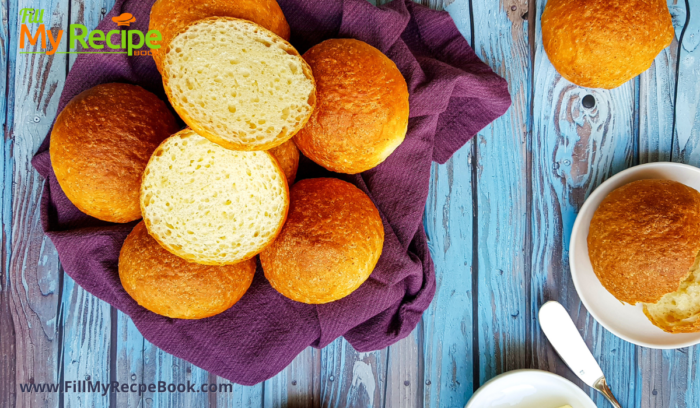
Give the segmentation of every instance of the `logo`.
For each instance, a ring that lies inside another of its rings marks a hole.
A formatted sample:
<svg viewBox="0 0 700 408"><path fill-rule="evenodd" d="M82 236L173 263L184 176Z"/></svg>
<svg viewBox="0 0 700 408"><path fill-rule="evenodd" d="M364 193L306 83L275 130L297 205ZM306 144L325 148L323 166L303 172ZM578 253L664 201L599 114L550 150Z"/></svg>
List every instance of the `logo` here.
<svg viewBox="0 0 700 408"><path fill-rule="evenodd" d="M38 43L43 51L20 51L20 54L36 54L43 53L47 55L60 54L81 54L104 53L135 55L152 55L153 50L157 50L161 47L159 43L162 39L161 33L157 30L150 30L145 34L139 30L128 30L129 25L137 20L131 13L123 13L118 16L112 17L112 21L117 24L116 28L107 32L100 30L89 31L85 25L79 24L70 24L68 32L68 51L59 51L65 30L46 30L43 20L44 9L22 8L19 13L21 21L20 30L20 49L24 50L27 43L36 47ZM39 24L33 34L27 24ZM149 50L139 50L145 45ZM78 52L78 43L82 49Z"/></svg>
<svg viewBox="0 0 700 408"><path fill-rule="evenodd" d="M136 21L132 14L128 13L122 13L122 14L118 16L112 17L112 21L118 24L118 26L124 26L129 27L131 23Z"/></svg>

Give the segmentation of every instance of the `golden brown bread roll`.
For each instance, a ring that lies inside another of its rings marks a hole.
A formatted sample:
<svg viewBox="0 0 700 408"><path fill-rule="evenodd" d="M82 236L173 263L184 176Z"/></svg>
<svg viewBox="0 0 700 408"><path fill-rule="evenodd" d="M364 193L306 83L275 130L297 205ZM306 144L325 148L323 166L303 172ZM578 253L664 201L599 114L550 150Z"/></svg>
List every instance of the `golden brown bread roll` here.
<svg viewBox="0 0 700 408"><path fill-rule="evenodd" d="M293 300L310 304L328 303L345 297L358 288L371 274L382 252L384 237L383 225L378 211L368 196L353 185L338 179L319 178L300 180L291 190L290 209L286 223L277 239L261 253L260 258L265 275L273 287L283 295Z"/></svg>
<svg viewBox="0 0 700 408"><path fill-rule="evenodd" d="M558 72L565 78L577 85L586 87L611 89L619 86L648 69L659 52L671 44L674 34L671 17L665 0L548 0L541 18L543 45L549 59Z"/></svg>
<svg viewBox="0 0 700 408"><path fill-rule="evenodd" d="M294 184L298 168L300 156L299 150L291 139L282 144L267 151L277 159L277 160L284 173L290 187Z"/></svg>
<svg viewBox="0 0 700 408"><path fill-rule="evenodd" d="M186 0L157 0L153 6L150 15L149 30L159 30L162 36L160 43L161 48L152 54L159 72L162 72L166 49L171 40L179 31L193 22L208 17L231 17L249 20L273 32L288 41L290 37L290 29L285 17L276 0L238 0L234 1L218 0L191 1Z"/></svg>
<svg viewBox="0 0 700 408"><path fill-rule="evenodd" d="M142 174L152 153L163 140L178 130L176 120L164 103L153 94L138 86L118 83L110 83L97 86L83 92L72 99L58 116L52 131L50 142L50 155L53 168L61 188L74 205L83 212L100 220L122 223L140 219L139 194Z"/></svg>
<svg viewBox="0 0 700 408"><path fill-rule="evenodd" d="M403 141L407 130L409 112L408 89L404 78L394 63L377 49L361 41L350 39L331 39L315 46L302 56L311 67L316 81L316 108L306 125L293 137L297 147L310 159L331 171L353 174L368 170L383 162Z"/></svg>
<svg viewBox="0 0 700 408"><path fill-rule="evenodd" d="M229 309L242 297L251 285L256 267L256 261L252 259L232 265L222 266L208 266L189 262L172 254L163 248L149 235L144 223L140 222L129 235L122 246L119 261L119 273L121 282L125 290L138 304L155 313L172 318L187 319L199 319L215 315Z"/></svg>
<svg viewBox="0 0 700 408"><path fill-rule="evenodd" d="M664 295L678 290L682 282L689 276L691 268L700 250L700 193L693 189L678 182L667 180L640 180L625 185L613 191L600 204L591 221L587 240L590 259L595 273L605 288L619 300L630 304L643 303L657 303Z"/></svg>

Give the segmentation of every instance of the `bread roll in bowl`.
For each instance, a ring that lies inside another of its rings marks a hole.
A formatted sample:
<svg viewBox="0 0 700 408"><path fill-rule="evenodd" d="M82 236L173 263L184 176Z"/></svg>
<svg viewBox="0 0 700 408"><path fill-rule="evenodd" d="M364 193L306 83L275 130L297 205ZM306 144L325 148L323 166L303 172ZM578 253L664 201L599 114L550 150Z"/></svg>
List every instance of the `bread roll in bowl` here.
<svg viewBox="0 0 700 408"><path fill-rule="evenodd" d="M302 179L291 189L290 209L286 224L277 239L261 253L260 260L266 277L274 288L283 295L293 300L309 304L321 304L341 299L356 290L371 274L382 252L384 237L384 230L379 212L366 194L351 184L341 180L329 178Z"/></svg>
<svg viewBox="0 0 700 408"><path fill-rule="evenodd" d="M541 18L543 45L547 55L552 64L561 75L573 83L583 87L612 89L619 86L648 69L658 53L671 44L674 34L671 17L665 0L548 0Z"/></svg>
<svg viewBox="0 0 700 408"><path fill-rule="evenodd" d="M200 19L211 17L231 17L249 20L273 32L288 41L290 37L290 31L289 26L281 9L275 0L238 0L234 1L220 0L203 0L198 1L184 0L157 0L153 5L150 15L149 30L157 30L162 34L161 48L152 54L159 72L162 72L164 61L164 53L173 37L183 28Z"/></svg>
<svg viewBox="0 0 700 408"><path fill-rule="evenodd" d="M700 193L684 184L669 180L641 180L630 183L611 192L602 202L594 214L590 224L587 241L590 260L595 273L605 288L620 301L631 304L642 303L657 303L664 295L676 291L688 276L700 250Z"/></svg>
<svg viewBox="0 0 700 408"><path fill-rule="evenodd" d="M170 318L187 319L200 319L218 314L230 308L245 294L252 282L257 263L252 259L232 265L222 266L208 266L189 262L172 254L163 248L150 236L144 223L140 222L127 237L121 249L119 260L119 276L124 289L138 304L153 312Z"/></svg>
<svg viewBox="0 0 700 408"><path fill-rule="evenodd" d="M361 41L350 39L331 39L318 44L306 52L303 57L311 67L316 83L317 106L308 122L294 137L295 143L305 156L329 170L336 172L354 174L368 170L382 163L403 141L407 131L409 112L409 96L406 81L394 63L377 49Z"/></svg>
<svg viewBox="0 0 700 408"><path fill-rule="evenodd" d="M119 83L109 83L96 86L81 93L72 99L57 117L50 137L50 154L52 166L61 188L73 204L84 213L104 221L123 223L140 219L139 194L142 174L152 153L162 141L179 129L176 120L163 101L151 93L138 86Z"/></svg>

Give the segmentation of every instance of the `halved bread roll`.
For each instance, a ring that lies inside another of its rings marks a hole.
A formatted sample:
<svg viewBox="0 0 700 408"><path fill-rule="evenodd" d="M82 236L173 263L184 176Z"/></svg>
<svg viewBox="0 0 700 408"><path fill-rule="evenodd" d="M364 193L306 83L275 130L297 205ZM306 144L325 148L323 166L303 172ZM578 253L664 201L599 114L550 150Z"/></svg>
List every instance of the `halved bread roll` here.
<svg viewBox="0 0 700 408"><path fill-rule="evenodd" d="M185 129L168 138L156 149L145 170L141 187L140 202L144 220L150 234L167 250L180 257L200 264L215 265L233 264L253 257L271 243L279 233L286 219L289 203L289 192L286 178L277 161L267 152L247 152L228 150L200 136L190 129Z"/></svg>
<svg viewBox="0 0 700 408"><path fill-rule="evenodd" d="M682 282L680 288L674 292L669 293L663 296L661 300L654 304L644 304L644 312L648 319L655 325L670 333L688 333L700 331L700 254L697 255L693 266L690 270L690 274L686 280Z"/></svg>
<svg viewBox="0 0 700 408"><path fill-rule="evenodd" d="M158 30L162 36L160 52L153 53L153 58L159 71L163 69L164 52L173 37L183 28L195 21L208 17L219 16L240 18L254 22L270 30L286 40L290 39L290 29L285 17L276 0L238 0L234 1L222 0L200 0L196 1L184 0L157 0L153 5L150 15L149 30Z"/></svg>
<svg viewBox="0 0 700 408"><path fill-rule="evenodd" d="M311 69L291 44L265 28L246 20L224 17L214 17L197 21L186 27L174 37L166 51L163 73L163 83L170 102L183 120L195 131L210 140L227 148L237 150L266 150L279 145L291 138L308 120L316 104L315 85Z"/></svg>

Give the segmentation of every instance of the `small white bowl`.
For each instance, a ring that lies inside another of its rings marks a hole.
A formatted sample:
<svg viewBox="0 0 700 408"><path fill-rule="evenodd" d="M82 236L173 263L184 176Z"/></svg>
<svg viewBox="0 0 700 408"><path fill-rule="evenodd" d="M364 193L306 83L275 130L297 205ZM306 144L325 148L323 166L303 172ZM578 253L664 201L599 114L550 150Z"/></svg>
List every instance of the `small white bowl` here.
<svg viewBox="0 0 700 408"><path fill-rule="evenodd" d="M474 394L467 404L465 408L557 408L567 404L574 408L597 408L592 400L577 386L565 378L546 371L527 369L507 372L493 378L480 387Z"/></svg>
<svg viewBox="0 0 700 408"><path fill-rule="evenodd" d="M587 240L590 222L595 211L606 196L615 189L636 180L647 179L665 179L679 182L700 191L700 169L681 163L659 162L641 165L624 170L601 184L587 199L581 209L574 224L570 244L570 265L573 282L581 300L591 315L605 328L622 339L641 346L659 349L672 349L686 347L700 343L700 333L682 334L670 334L653 325L645 316L641 305L633 306L621 303L604 288L593 271L588 253Z"/></svg>

